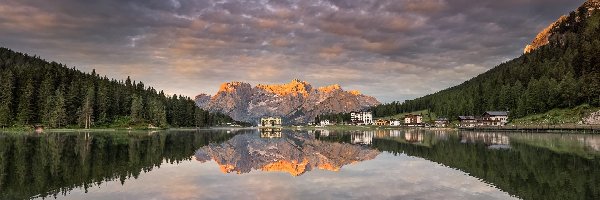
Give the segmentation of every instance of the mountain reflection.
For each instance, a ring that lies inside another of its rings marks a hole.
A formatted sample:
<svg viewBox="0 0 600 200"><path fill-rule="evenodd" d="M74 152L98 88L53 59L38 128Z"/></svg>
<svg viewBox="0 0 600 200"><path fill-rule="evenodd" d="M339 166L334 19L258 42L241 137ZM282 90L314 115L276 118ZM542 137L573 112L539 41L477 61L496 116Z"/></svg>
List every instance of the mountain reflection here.
<svg viewBox="0 0 600 200"><path fill-rule="evenodd" d="M229 140L219 144L210 144L201 148L196 152L195 156L197 160L203 163L210 160L216 161L223 173L230 173L234 172L238 174L251 172L253 170L286 172L293 176L298 176L314 169L320 169L332 171L336 171L340 170L342 166L349 164L372 159L378 155L379 151L373 150L366 147L342 143L335 143L316 140L313 134L305 132L281 132L281 130L272 130L261 130L260 134L250 133L237 135Z"/></svg>

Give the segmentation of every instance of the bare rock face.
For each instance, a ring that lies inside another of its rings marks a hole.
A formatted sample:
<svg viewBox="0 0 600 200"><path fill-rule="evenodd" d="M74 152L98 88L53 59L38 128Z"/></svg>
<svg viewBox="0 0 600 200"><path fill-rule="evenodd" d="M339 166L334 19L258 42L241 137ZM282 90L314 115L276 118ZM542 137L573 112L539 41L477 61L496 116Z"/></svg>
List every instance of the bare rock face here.
<svg viewBox="0 0 600 200"><path fill-rule="evenodd" d="M256 123L261 117L270 116L278 116L283 118L285 124L300 123L305 123L310 121L320 114L337 113L343 113L362 110L381 103L375 98L361 94L357 91L344 91L338 84L329 86L314 88L308 83L296 79L287 84L273 85L266 85L260 84L253 88L249 83L236 82L226 83L222 84L219 91L213 96L202 94L196 96L196 102L199 107L212 112L220 112L231 116L234 120L252 122Z"/></svg>
<svg viewBox="0 0 600 200"><path fill-rule="evenodd" d="M596 111L598 112L594 112L583 118L583 122L584 124L593 125L600 125L600 111Z"/></svg>
<svg viewBox="0 0 600 200"><path fill-rule="evenodd" d="M557 21L553 23L549 26L542 30L542 32L538 33L538 34L531 44L527 45L524 50L525 54L529 53L549 43L551 37L554 29L564 22L567 17L567 16L562 15Z"/></svg>
<svg viewBox="0 0 600 200"><path fill-rule="evenodd" d="M525 46L524 53L526 54L531 52L543 46L548 44L550 41L557 33L556 29L562 25L566 23L568 16L563 15L556 21L541 31L532 42L532 43ZM582 12L580 11L588 12L588 16L596 10L600 9L600 0L588 0L575 12Z"/></svg>
<svg viewBox="0 0 600 200"><path fill-rule="evenodd" d="M202 162L213 160L219 165L220 169L223 173L238 173L236 174L248 173L254 170L286 172L293 176L298 176L314 169L319 169L333 171L339 171L342 166L375 158L380 152L363 146L341 143L333 143L316 140L313 136L307 133L283 133L280 138L261 138L258 134L248 133L235 136L231 139L221 144L210 144L201 148L195 152L195 156L196 160Z"/></svg>

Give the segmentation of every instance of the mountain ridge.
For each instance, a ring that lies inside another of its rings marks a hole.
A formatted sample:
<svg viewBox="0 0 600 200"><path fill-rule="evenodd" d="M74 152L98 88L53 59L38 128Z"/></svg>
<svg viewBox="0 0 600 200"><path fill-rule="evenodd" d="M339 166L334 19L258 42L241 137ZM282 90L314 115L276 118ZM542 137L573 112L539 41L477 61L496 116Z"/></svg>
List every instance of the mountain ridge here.
<svg viewBox="0 0 600 200"><path fill-rule="evenodd" d="M200 108L226 114L239 121L257 122L261 117L270 116L278 116L284 118L285 124L300 123L305 123L311 121L315 117L322 114L339 113L363 110L381 103L373 97L361 94L358 90L345 91L340 85L336 84L314 88L310 83L295 78L292 82L281 84L259 84L254 87L248 83L235 81L221 84L219 91L214 95L200 94L195 97L196 103Z"/></svg>

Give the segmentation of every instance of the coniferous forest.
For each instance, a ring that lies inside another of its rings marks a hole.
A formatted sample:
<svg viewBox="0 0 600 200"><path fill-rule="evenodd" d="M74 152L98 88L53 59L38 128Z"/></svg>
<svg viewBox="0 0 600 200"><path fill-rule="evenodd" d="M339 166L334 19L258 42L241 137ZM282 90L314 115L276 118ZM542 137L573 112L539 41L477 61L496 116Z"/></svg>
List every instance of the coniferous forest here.
<svg viewBox="0 0 600 200"><path fill-rule="evenodd" d="M17 52L4 48L0 48L0 128L38 124L53 128L71 127L75 128L110 127L128 127L137 125L141 126L151 124L158 127L182 127L209 126L232 121L230 117L222 114L215 114L199 109L191 98L178 95L168 95L151 87L146 86L141 82L132 81L129 77L124 81L103 77L93 72L88 74L55 62L48 62L37 57Z"/></svg>
<svg viewBox="0 0 600 200"><path fill-rule="evenodd" d="M553 33L549 44L534 51L502 64L476 77L457 86L429 95L412 100L385 104L372 108L375 117L390 116L396 114L427 109L441 116L478 115L488 110L505 110L510 111L511 119L534 114L542 113L555 108L571 108L584 104L588 104L592 106L600 106L600 12L589 11L586 7L582 7L571 13L564 22L552 30Z"/></svg>

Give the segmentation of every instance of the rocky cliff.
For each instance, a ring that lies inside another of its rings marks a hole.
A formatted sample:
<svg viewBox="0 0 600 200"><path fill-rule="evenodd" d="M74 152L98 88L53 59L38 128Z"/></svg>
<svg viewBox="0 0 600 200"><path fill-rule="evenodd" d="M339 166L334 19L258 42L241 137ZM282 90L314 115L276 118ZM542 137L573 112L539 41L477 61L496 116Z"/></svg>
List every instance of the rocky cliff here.
<svg viewBox="0 0 600 200"><path fill-rule="evenodd" d="M349 112L362 110L381 103L375 98L361 94L359 91L345 91L338 84L317 88L313 88L309 83L295 79L286 84L270 85L260 84L254 87L247 83L239 82L232 82L222 84L218 92L213 96L202 94L198 95L195 99L198 106L206 110L213 112L220 112L231 116L234 120L251 122L256 123L261 117L270 116L276 116L283 117L284 123L288 124L295 123L303 123L311 121L316 116L321 114Z"/></svg>
<svg viewBox="0 0 600 200"><path fill-rule="evenodd" d="M333 171L338 171L345 165L375 158L380 152L362 146L343 143L333 143L316 140L313 136L307 133L284 133L278 138L261 138L257 133L248 133L234 136L233 138L221 144L212 144L203 147L196 151L195 156L196 160L202 162L213 160L217 163L223 173L248 173L253 170L286 172L293 176L298 176L314 169L319 169Z"/></svg>
<svg viewBox="0 0 600 200"><path fill-rule="evenodd" d="M551 24L540 32L534 39L531 44L526 45L524 52L526 54L531 52L549 43L551 38L559 34L558 28L568 22L567 21L568 16L563 15L556 21ZM588 0L575 12L578 13L583 12L587 12L588 16L595 10L600 9L600 0Z"/></svg>

